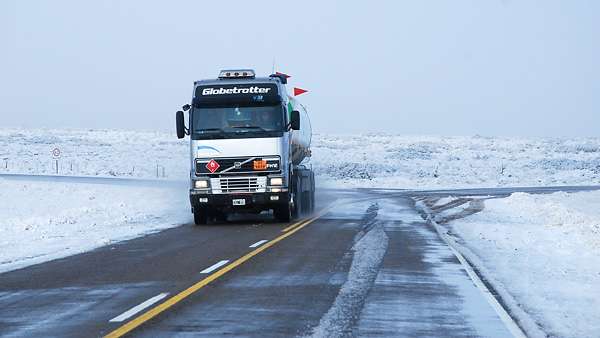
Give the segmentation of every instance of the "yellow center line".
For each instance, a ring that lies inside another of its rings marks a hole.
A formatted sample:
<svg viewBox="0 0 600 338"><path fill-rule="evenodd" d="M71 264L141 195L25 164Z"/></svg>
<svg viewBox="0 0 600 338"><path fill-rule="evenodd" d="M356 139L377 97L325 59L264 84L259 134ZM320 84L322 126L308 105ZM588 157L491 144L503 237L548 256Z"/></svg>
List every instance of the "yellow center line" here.
<svg viewBox="0 0 600 338"><path fill-rule="evenodd" d="M290 236L322 216L332 207L328 207L323 210L317 215L311 218L296 223L288 227L292 229L288 231L271 241L241 257L200 281L177 294L132 320L128 322L106 335L105 338L110 338L121 337L178 303L218 278L224 275L228 272L239 266L258 254L266 250L280 241Z"/></svg>
<svg viewBox="0 0 600 338"><path fill-rule="evenodd" d="M319 212L318 212L316 216L311 219L311 218L308 219L312 221L311 222L315 219L322 217L324 215L335 206L338 204L336 203L331 203L331 204L324 208ZM302 221L295 223L283 229L282 228L282 232L287 232L292 229L301 224L302 224Z"/></svg>
<svg viewBox="0 0 600 338"><path fill-rule="evenodd" d="M302 224L305 220L302 220L302 221L295 223L281 230L281 232L287 232L292 229Z"/></svg>

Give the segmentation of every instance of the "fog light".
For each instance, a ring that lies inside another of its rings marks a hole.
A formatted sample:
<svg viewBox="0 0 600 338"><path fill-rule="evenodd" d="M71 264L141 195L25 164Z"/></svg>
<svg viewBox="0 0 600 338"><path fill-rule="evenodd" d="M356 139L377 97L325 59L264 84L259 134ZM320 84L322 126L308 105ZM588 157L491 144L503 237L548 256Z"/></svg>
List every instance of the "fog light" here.
<svg viewBox="0 0 600 338"><path fill-rule="evenodd" d="M208 203L208 198L204 198L202 197L198 199L199 203Z"/></svg>
<svg viewBox="0 0 600 338"><path fill-rule="evenodd" d="M271 188L271 192L273 192L277 193L281 192L281 188Z"/></svg>
<svg viewBox="0 0 600 338"><path fill-rule="evenodd" d="M279 200L279 196L275 195L271 196L270 195L270 200L273 201L277 201Z"/></svg>
<svg viewBox="0 0 600 338"><path fill-rule="evenodd" d="M199 189L203 189L208 188L208 181L206 180L198 180L194 181L194 188Z"/></svg>

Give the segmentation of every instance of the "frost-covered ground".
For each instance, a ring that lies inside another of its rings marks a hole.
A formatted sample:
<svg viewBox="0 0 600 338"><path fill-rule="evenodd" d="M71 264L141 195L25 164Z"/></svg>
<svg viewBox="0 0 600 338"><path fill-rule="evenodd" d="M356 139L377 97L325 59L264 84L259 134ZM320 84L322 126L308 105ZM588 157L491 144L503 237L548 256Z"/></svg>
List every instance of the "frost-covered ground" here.
<svg viewBox="0 0 600 338"><path fill-rule="evenodd" d="M403 188L454 188L477 187L564 185L600 184L600 138L575 139L467 137L413 136L373 135L343 136L317 135L313 142L314 163L317 173L322 180L336 184L342 183L347 186Z"/></svg>
<svg viewBox="0 0 600 338"><path fill-rule="evenodd" d="M0 129L0 173L49 174L56 174L56 162L51 153L54 148L59 148L61 153L58 163L58 173L62 175L95 176L147 178L164 178L184 179L188 177L189 167L188 151L189 147L185 141L178 140L175 135L162 132L142 132L107 130L6 129Z"/></svg>
<svg viewBox="0 0 600 338"><path fill-rule="evenodd" d="M507 198L486 200L483 212L449 223L452 231L481 261L493 280L512 295L522 309L526 311L551 337L600 337L600 191L594 192L566 193L561 192L548 195L535 195L516 193Z"/></svg>
<svg viewBox="0 0 600 338"><path fill-rule="evenodd" d="M312 162L321 186L415 188L524 186L600 184L600 138L561 139L555 138L520 138L409 136L371 134L361 135L336 135L316 134L313 139L313 155ZM189 169L188 140L178 140L173 133L106 130L48 130L0 129L0 172L17 173L49 174L57 172L50 151L57 146L63 152L59 164L59 174L80 175L178 179L185 180Z"/></svg>
<svg viewBox="0 0 600 338"><path fill-rule="evenodd" d="M0 272L6 271L86 251L115 242L131 238L191 221L186 187L172 187L168 186L154 187L139 185L122 185L33 181L17 181L0 178L0 259Z"/></svg>

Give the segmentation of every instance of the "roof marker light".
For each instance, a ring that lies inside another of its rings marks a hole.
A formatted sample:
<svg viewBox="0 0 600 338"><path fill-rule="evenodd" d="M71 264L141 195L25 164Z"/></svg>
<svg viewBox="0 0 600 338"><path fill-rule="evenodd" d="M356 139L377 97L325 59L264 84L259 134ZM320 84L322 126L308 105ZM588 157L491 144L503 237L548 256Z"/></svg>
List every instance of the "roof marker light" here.
<svg viewBox="0 0 600 338"><path fill-rule="evenodd" d="M234 78L255 78L255 74L254 70L250 69L241 69L237 70L222 70L219 74L219 78L221 79Z"/></svg>

